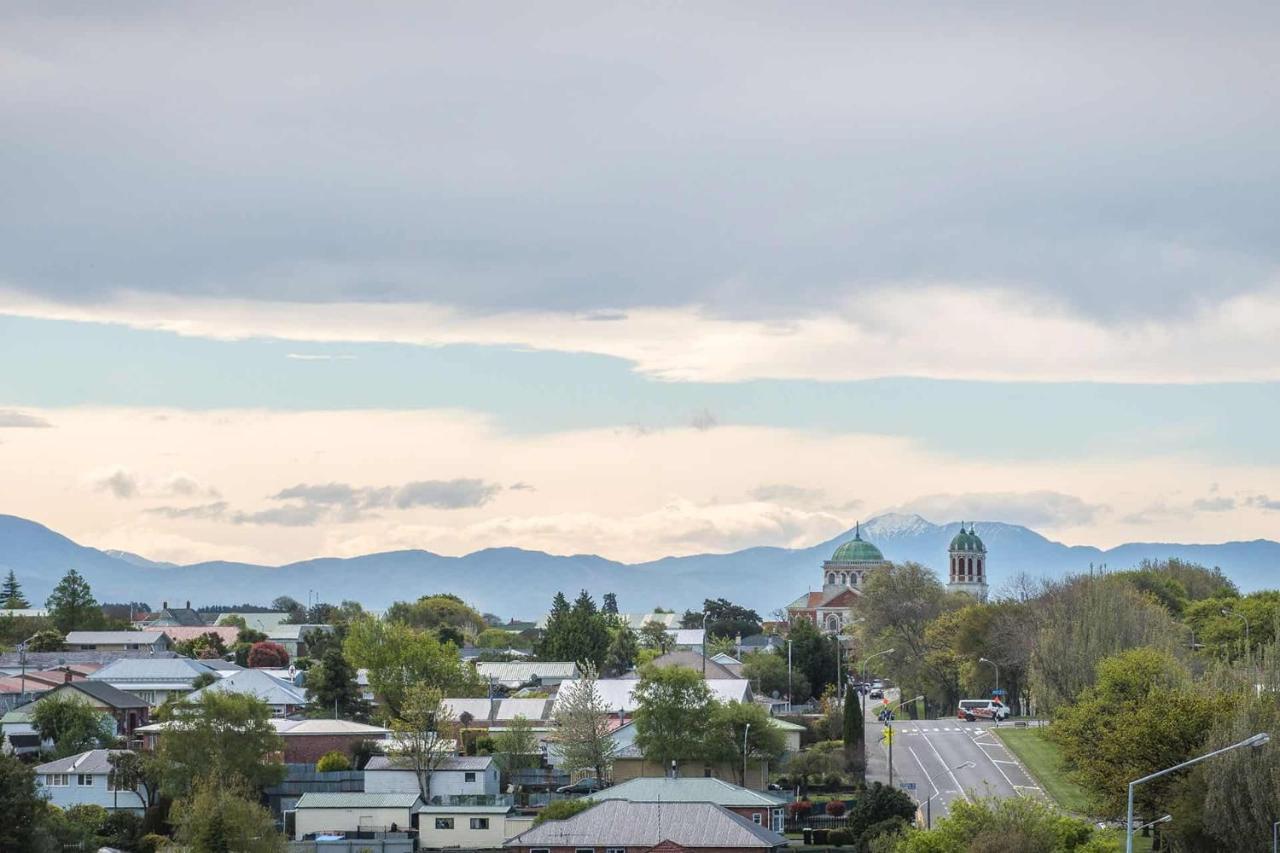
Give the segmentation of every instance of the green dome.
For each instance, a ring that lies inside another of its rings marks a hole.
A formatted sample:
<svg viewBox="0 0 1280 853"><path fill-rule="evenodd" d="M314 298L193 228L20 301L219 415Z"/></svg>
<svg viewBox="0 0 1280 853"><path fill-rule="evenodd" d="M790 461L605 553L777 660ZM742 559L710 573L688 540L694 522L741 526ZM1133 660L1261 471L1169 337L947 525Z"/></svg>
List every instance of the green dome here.
<svg viewBox="0 0 1280 853"><path fill-rule="evenodd" d="M855 533L854 539L841 544L835 551L831 558L831 562L844 563L877 563L884 562L883 554L875 545L860 538L860 527Z"/></svg>
<svg viewBox="0 0 1280 853"><path fill-rule="evenodd" d="M960 530L952 540L949 546L949 551L957 551L985 553L985 546L974 530L971 524L967 531L962 521Z"/></svg>

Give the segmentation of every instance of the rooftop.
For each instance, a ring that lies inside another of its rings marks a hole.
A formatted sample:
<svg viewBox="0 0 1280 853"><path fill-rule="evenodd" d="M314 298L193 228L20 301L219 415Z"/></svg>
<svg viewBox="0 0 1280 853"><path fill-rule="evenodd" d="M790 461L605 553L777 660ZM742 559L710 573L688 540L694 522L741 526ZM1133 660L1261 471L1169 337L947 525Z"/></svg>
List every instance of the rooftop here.
<svg viewBox="0 0 1280 853"><path fill-rule="evenodd" d="M832 555L830 562L839 563L881 563L885 561L882 552L874 545L860 537L860 524L855 530L855 537L839 546Z"/></svg>
<svg viewBox="0 0 1280 853"><path fill-rule="evenodd" d="M104 774L110 772L111 768L109 761L111 755L129 751L127 750L116 750L96 749L65 757L39 765L33 769L38 773L44 774L51 773L67 773Z"/></svg>
<svg viewBox="0 0 1280 853"><path fill-rule="evenodd" d="M474 772L487 770L493 763L493 756L449 756L435 769L446 771L461 771ZM376 755L371 757L365 767L365 771L387 771L412 769L412 765L407 759L396 756Z"/></svg>
<svg viewBox="0 0 1280 853"><path fill-rule="evenodd" d="M417 793L325 793L307 792L297 802L295 809L314 808L353 809L364 808L400 808L411 809L421 801Z"/></svg>
<svg viewBox="0 0 1280 853"><path fill-rule="evenodd" d="M640 680L623 678L625 679L601 679L595 682L596 690L606 708L615 710L620 708L629 713L635 710L636 706L633 693ZM737 678L707 678L705 682L714 697L719 701L747 701L751 699L750 683L746 680ZM562 682L555 702L560 702L572 690L577 689L578 680Z"/></svg>
<svg viewBox="0 0 1280 853"><path fill-rule="evenodd" d="M72 631L67 634L64 642L68 645L97 645L138 644L153 645L165 635L163 631Z"/></svg>
<svg viewBox="0 0 1280 853"><path fill-rule="evenodd" d="M195 701L206 692L241 693L255 696L269 705L293 706L306 704L305 692L282 680L259 670L251 669L242 669L230 673L219 680L191 694L190 698Z"/></svg>
<svg viewBox="0 0 1280 853"><path fill-rule="evenodd" d="M587 798L599 801L614 800L625 800L633 802L692 802L711 803L728 807L763 806L780 806L785 803L782 799L752 790L715 778L696 778L642 777L635 778L593 794Z"/></svg>
<svg viewBox="0 0 1280 853"><path fill-rule="evenodd" d="M787 839L718 805L705 802L633 802L621 800L606 800L570 818L559 821L548 821L509 840L506 846L531 847L603 847L607 846L653 848L665 840L687 848L769 849L787 844Z"/></svg>
<svg viewBox="0 0 1280 853"><path fill-rule="evenodd" d="M202 673L213 672L212 668L202 662L183 657L169 658L142 657L116 660L93 673L89 676L90 680L117 683L147 681L184 682L189 683Z"/></svg>

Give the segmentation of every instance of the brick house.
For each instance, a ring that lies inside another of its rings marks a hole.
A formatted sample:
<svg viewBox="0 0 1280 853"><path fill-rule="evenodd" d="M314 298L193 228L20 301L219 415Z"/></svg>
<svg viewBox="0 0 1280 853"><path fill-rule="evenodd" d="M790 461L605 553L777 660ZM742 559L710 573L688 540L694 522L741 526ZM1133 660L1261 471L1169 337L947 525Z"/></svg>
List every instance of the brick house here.
<svg viewBox="0 0 1280 853"><path fill-rule="evenodd" d="M685 851L700 853L761 853L780 850L789 843L784 836L744 818L721 806L705 802L631 802L623 800L610 800L598 803L585 811L561 821L547 821L508 840L504 846L515 853L678 853Z"/></svg>

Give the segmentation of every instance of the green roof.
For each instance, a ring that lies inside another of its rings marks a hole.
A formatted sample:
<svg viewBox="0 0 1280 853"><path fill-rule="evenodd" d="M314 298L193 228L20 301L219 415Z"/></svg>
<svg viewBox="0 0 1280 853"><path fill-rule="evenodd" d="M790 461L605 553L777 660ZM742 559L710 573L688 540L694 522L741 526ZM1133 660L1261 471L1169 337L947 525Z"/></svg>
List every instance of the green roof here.
<svg viewBox="0 0 1280 853"><path fill-rule="evenodd" d="M855 537L839 546L832 556L830 562L845 563L877 563L884 562L883 554L876 546L860 538L860 524L855 529Z"/></svg>
<svg viewBox="0 0 1280 853"><path fill-rule="evenodd" d="M972 523L967 531L962 521L960 530L952 540L948 550L985 553L985 546L972 527Z"/></svg>

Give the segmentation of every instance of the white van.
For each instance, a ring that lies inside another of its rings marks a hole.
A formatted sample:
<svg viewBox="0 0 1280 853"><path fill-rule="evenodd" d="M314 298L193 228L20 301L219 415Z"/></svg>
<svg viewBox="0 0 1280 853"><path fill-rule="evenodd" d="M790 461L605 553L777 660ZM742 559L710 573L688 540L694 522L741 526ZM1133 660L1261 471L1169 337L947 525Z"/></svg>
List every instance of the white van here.
<svg viewBox="0 0 1280 853"><path fill-rule="evenodd" d="M1009 708L998 701L990 699L968 699L959 701L957 718L970 722L981 719L1001 721L1007 718L1010 713Z"/></svg>

